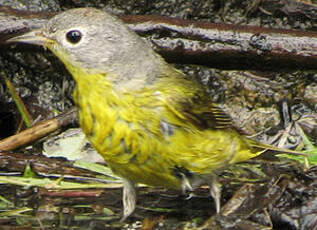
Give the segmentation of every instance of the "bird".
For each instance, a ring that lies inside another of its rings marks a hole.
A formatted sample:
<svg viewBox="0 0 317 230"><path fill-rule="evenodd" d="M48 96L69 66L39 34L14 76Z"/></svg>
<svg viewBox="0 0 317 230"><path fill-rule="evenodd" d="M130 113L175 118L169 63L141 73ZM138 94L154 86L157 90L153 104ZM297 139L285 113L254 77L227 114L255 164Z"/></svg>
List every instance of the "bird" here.
<svg viewBox="0 0 317 230"><path fill-rule="evenodd" d="M62 61L72 76L75 82L73 97L75 103L78 108L79 124L91 144L104 159L114 173L123 178L123 221L135 211L137 199L136 184L140 183L152 186L176 189L186 192L191 192L203 184L207 184L215 204L216 212L220 213L221 186L217 179L217 172L233 164L251 159L274 147L257 142L242 135L232 127L231 118L216 104L211 102L205 90L196 80L177 69L166 61L151 48L150 44L130 29L118 18L104 11L94 8L75 8L60 13L49 20L41 27L10 39L9 42L20 42L43 46L48 49Z"/></svg>

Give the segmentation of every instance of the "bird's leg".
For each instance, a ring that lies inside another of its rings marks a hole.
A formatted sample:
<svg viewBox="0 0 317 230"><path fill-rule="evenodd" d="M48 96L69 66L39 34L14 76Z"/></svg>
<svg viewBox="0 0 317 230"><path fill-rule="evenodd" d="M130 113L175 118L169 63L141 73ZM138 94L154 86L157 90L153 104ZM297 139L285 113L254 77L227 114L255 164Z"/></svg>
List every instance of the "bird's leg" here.
<svg viewBox="0 0 317 230"><path fill-rule="evenodd" d="M189 180L185 174L184 173L180 173L182 184L182 190L183 194L186 194L187 192L191 192L195 189L193 189L191 184Z"/></svg>
<svg viewBox="0 0 317 230"><path fill-rule="evenodd" d="M137 192L136 194L135 184L131 181L127 179L123 179L123 216L121 219L121 221L125 221L127 217L129 217L133 212L135 210L137 198Z"/></svg>
<svg viewBox="0 0 317 230"><path fill-rule="evenodd" d="M184 173L180 173L182 184L182 191L183 195L186 195L189 191L188 197L185 198L189 200L193 197L193 192L194 190L189 180L185 174Z"/></svg>
<svg viewBox="0 0 317 230"><path fill-rule="evenodd" d="M221 189L221 185L217 180L216 174L215 176L214 174L208 182L210 189L210 194L213 198L215 203L216 208L216 212L219 213L220 211L220 207Z"/></svg>

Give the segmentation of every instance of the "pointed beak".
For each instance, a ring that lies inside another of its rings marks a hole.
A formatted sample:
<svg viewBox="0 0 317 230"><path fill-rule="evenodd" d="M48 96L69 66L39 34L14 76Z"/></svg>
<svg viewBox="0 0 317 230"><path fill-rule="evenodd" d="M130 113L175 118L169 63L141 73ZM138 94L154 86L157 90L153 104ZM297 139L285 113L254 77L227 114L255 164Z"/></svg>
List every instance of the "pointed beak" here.
<svg viewBox="0 0 317 230"><path fill-rule="evenodd" d="M22 35L11 38L6 41L6 42L10 43L14 42L31 44L38 45L42 45L46 46L48 43L52 43L53 41L53 40L44 36L43 35L41 31L42 30L33 30L31 31L26 33Z"/></svg>

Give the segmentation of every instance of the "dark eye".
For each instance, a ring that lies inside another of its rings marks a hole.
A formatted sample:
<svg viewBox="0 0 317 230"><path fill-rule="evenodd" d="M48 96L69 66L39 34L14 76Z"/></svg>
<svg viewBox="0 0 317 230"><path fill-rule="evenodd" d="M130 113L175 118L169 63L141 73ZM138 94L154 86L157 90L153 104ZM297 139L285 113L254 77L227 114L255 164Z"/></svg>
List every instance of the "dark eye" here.
<svg viewBox="0 0 317 230"><path fill-rule="evenodd" d="M67 31L66 36L67 40L71 43L74 44L78 43L81 39L82 37L82 33L78 30L72 30L68 32Z"/></svg>

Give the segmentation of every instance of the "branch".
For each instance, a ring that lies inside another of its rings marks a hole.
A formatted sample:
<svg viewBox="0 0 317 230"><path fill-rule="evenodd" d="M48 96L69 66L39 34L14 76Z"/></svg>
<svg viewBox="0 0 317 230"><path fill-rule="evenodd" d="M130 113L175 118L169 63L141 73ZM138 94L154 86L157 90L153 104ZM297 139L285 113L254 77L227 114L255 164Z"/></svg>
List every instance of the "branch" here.
<svg viewBox="0 0 317 230"><path fill-rule="evenodd" d="M77 118L77 109L74 107L69 110L65 112L52 119L40 122L37 124L19 133L1 140L0 143L0 151L7 151L12 150L25 145L32 143L32 142L41 138L55 131L60 128L65 127L75 122Z"/></svg>
<svg viewBox="0 0 317 230"><path fill-rule="evenodd" d="M291 30L263 28L254 26L246 26L190 21L179 19L175 19L158 16L145 16L122 16L121 18L134 30L141 35L149 37L154 46L155 50L163 56L167 61L180 63L205 65L211 67L226 69L279 69L317 69L317 32L312 32Z"/></svg>
<svg viewBox="0 0 317 230"><path fill-rule="evenodd" d="M121 19L127 23L127 25L141 35L146 37L152 42L154 49L164 57L168 62L204 65L209 67L225 69L246 69L269 70L317 70L317 32L262 28L253 26L245 26L222 24L218 24L155 16L139 15L141 16L121 16ZM9 37L15 36L19 33L41 26L48 19L55 13L33 13L14 10L4 7L0 7L0 43Z"/></svg>

